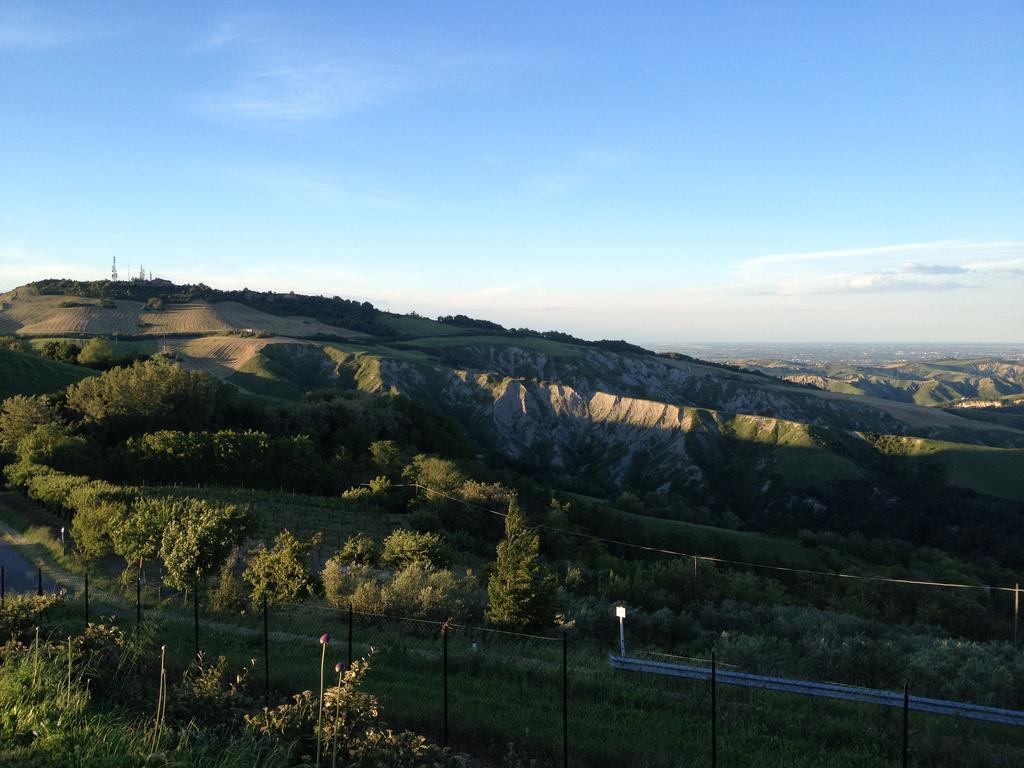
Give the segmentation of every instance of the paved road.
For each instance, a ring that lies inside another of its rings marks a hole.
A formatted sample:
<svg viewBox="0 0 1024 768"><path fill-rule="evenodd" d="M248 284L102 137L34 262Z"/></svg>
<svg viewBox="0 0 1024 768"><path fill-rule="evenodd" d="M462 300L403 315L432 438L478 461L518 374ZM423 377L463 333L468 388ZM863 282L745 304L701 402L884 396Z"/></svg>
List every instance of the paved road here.
<svg viewBox="0 0 1024 768"><path fill-rule="evenodd" d="M35 593L38 587L38 576L37 567L24 559L10 543L0 538L0 564L3 568L4 576L4 587L6 594L30 592ZM51 592L58 589L58 585L44 573L42 579L42 588L44 592Z"/></svg>

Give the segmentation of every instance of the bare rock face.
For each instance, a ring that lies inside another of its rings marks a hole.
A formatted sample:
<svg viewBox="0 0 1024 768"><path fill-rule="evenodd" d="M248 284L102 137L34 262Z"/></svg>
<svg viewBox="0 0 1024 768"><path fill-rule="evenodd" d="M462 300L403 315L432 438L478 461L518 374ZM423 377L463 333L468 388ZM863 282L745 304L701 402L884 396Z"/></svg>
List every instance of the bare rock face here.
<svg viewBox="0 0 1024 768"><path fill-rule="evenodd" d="M845 434L870 433L938 437L964 429L977 429L976 425L942 411L810 389L779 380L700 364L649 356L620 354L598 349L577 348L578 354L557 357L512 345L467 345L445 355L451 367L442 368L395 360L381 360L378 388L436 402L459 417L475 438L511 459L545 468L596 473L620 485L629 471L640 472L659 488L674 483L700 485L708 460L693 454L733 439L768 447L797 446L804 450L825 450L814 430L834 430Z"/></svg>

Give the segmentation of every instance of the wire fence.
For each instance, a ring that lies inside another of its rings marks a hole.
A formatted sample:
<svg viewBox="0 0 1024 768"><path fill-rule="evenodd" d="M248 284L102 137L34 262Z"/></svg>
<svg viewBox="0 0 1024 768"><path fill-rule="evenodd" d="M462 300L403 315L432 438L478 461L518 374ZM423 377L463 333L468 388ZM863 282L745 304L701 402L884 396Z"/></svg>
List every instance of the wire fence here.
<svg viewBox="0 0 1024 768"><path fill-rule="evenodd" d="M153 620L170 658L185 666L198 650L208 658L223 656L233 668L249 667L253 689L272 706L298 691L318 689L320 670L320 636L326 632L328 681L336 662L348 666L354 659L370 659L371 670L363 686L378 698L387 723L395 729L412 729L488 765L529 766L609 766L750 765L750 755L770 755L769 765L953 765L925 757L925 744L955 735L965 744L995 743L1003 762L970 761L972 765L1024 764L1024 730L840 701L809 701L803 697L761 690L725 688L713 680L688 680L613 669L609 654L618 651L617 637L610 631L607 645L581 638L571 629L551 634L532 634L339 608L311 602L250 607L234 613L213 613L191 595L168 593L152 584L119 594L90 592L83 576L65 602L62 625L52 619L53 633L112 617L124 628ZM47 592L41 573L17 569L17 580L4 567L0 599L10 599L12 591ZM710 667L712 658L634 651L666 662ZM718 670L737 669L725 663Z"/></svg>

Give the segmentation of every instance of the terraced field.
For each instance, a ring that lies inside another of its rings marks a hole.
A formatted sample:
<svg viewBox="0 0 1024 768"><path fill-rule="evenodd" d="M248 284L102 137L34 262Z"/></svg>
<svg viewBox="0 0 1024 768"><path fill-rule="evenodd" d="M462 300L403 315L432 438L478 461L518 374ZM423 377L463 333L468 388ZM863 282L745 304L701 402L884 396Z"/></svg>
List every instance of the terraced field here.
<svg viewBox="0 0 1024 768"><path fill-rule="evenodd" d="M325 324L312 318L297 316L279 316L260 311L236 302L219 302L209 306L219 320L227 326L238 329L246 329L263 330L279 336L307 337L317 335L340 336L352 338L368 338L367 334L340 327Z"/></svg>
<svg viewBox="0 0 1024 768"><path fill-rule="evenodd" d="M176 334L204 334L231 331L232 327L221 319L211 306L206 304L185 304L181 305L167 304L163 309L155 311L145 311L141 306L138 321L139 332L151 335Z"/></svg>
<svg viewBox="0 0 1024 768"><path fill-rule="evenodd" d="M234 302L175 304L165 304L162 310L150 310L142 302L118 300L113 307L103 307L96 300L79 297L40 295L21 289L2 298L4 309L0 309L0 333L36 337L87 336L194 335L223 334L233 330L250 329L286 336L307 337L319 334L352 338L367 338L367 334L325 324L312 318L274 315ZM78 306L60 306L69 303Z"/></svg>
<svg viewBox="0 0 1024 768"><path fill-rule="evenodd" d="M162 347L174 353L186 367L202 371L219 378L226 378L243 367L261 350L269 344L285 342L289 340L278 337L263 339L226 336L210 336L194 339L172 339L165 342Z"/></svg>

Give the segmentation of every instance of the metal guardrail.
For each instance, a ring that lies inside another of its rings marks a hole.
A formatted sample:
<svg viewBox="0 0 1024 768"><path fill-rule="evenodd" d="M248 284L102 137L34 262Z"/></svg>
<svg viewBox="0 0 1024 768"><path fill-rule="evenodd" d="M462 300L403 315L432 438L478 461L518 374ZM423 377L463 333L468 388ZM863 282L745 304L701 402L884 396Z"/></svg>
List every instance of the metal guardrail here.
<svg viewBox="0 0 1024 768"><path fill-rule="evenodd" d="M747 673L725 671L720 668L716 671L716 683L738 686L902 708L904 703L904 693L837 684L758 675ZM915 711L974 719L1024 727L1024 711L1005 709L974 704L910 695L909 708ZM707 667L671 663L610 654L611 668L625 671L639 672L704 681L710 680L711 670Z"/></svg>

